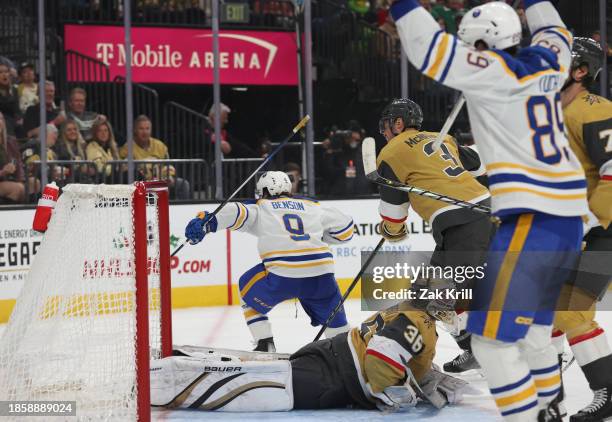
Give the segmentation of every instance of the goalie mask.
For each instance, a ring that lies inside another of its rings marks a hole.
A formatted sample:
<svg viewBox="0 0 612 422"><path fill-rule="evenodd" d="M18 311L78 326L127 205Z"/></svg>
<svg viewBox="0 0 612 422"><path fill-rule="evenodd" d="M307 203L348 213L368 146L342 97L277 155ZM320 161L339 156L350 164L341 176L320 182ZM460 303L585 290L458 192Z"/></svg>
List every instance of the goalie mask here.
<svg viewBox="0 0 612 422"><path fill-rule="evenodd" d="M500 1L495 1L478 6L467 12L462 19L457 34L462 41L474 47L478 41L484 41L489 49L494 49L503 50L517 45L521 42L522 28L518 14L512 7L505 3Z"/></svg>
<svg viewBox="0 0 612 422"><path fill-rule="evenodd" d="M448 324L453 324L456 317L456 313L454 308L456 300L449 292L453 292L455 288L454 282L442 279L420 278L414 281L412 285L411 290L415 292L414 297L410 302L412 306L425 312L435 319Z"/></svg>
<svg viewBox="0 0 612 422"><path fill-rule="evenodd" d="M385 123L387 123L389 128L392 128L394 123L397 118L402 118L405 128L413 128L420 129L423 119L423 113L421 107L416 103L406 98L402 98L398 99L395 99L383 109L379 122L379 132L384 135L385 127Z"/></svg>
<svg viewBox="0 0 612 422"><path fill-rule="evenodd" d="M263 173L257 182L255 193L257 199L264 197L264 192L267 191L270 196L278 196L284 194L290 194L292 189L292 184L287 174L281 171L270 171Z"/></svg>

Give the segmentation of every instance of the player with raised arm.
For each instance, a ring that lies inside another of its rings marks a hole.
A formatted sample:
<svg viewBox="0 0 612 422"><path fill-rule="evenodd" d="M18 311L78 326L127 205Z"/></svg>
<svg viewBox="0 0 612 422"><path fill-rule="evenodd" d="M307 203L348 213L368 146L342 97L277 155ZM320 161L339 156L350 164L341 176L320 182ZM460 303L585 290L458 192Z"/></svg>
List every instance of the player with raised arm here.
<svg viewBox="0 0 612 422"><path fill-rule="evenodd" d="M453 195L459 199L490 206L490 195L487 189L475 179L485 173L477 153L471 148L458 145L452 137L447 135L439 151L433 151L433 145L438 133L421 131L423 116L421 106L408 99L395 99L383 109L379 123L379 130L388 142L378 155L377 162L378 172L382 177L442 194ZM461 266L474 268L483 265L494 228L490 218L484 214L414 194L410 194L381 185L379 211L382 218L381 232L389 241L399 241L407 236L405 221L410 207L432 227L436 248L431 260L432 265L457 267ZM443 367L446 372L458 373L479 367L471 352L469 335L465 331L464 323L459 325L460 332L454 332L454 338L464 352ZM472 288L470 280L460 287ZM458 319L465 321L465 314Z"/></svg>
<svg viewBox="0 0 612 422"><path fill-rule="evenodd" d="M206 355L176 356L155 361L151 368L151 404L161 406L208 410L235 411L278 411L296 409L324 409L352 407L393 411L414 407L417 402L417 396L439 408L459 402L467 383L436 371L432 367L437 337L435 320L450 322L454 317L454 300L440 294L445 299L418 299L424 291L440 293L453 286L442 280L420 279L413 284L415 298L374 314L358 327L329 339L312 342L291 355L288 361L253 362L249 361L223 361L218 357Z"/></svg>
<svg viewBox="0 0 612 422"><path fill-rule="evenodd" d="M423 73L441 83L462 91L465 96L475 141L487 170L494 214L502 220L491 245L486 276L476 286L467 328L472 334L472 349L485 374L498 408L505 419L515 421L560 421L558 403L560 376L556 351L550 340L555 306L562 286L575 262L582 239L582 216L588 213L584 173L564 134L560 92L570 67L572 38L552 4L546 0L525 0L526 16L532 36L532 45L517 51L521 37L521 24L517 13L504 2L490 2L471 9L462 19L457 37L440 30L434 19L416 0L397 0L391 7L402 45L410 61Z"/></svg>
<svg viewBox="0 0 612 422"><path fill-rule="evenodd" d="M322 205L316 201L291 195L291 181L285 172L269 171L261 176L256 185L257 202L253 203L234 202L212 217L206 212L202 212L186 226L185 236L193 244L200 242L206 234L215 232L219 229L235 230L250 233L258 237L258 251L262 261L241 276L239 282L240 293L245 319L256 343L256 351L275 351L271 325L266 314L277 304L288 299L297 298L315 326L323 324L340 301L341 297L334 275L334 259L328 244L347 242L353 237L354 221L336 209ZM325 332L327 337L350 330L343 308L330 323Z"/></svg>
<svg viewBox="0 0 612 422"><path fill-rule="evenodd" d="M563 88L561 95L565 123L571 147L585 169L588 185L587 190L590 212L586 221L585 248L579 262L577 274L563 288L554 323L553 342L563 350L563 334L566 335L574 355L594 393L594 398L592 403L570 418L570 422L593 422L612 417L612 352L604 331L594 319L596 302L605 295L611 280L610 271L604 271L609 265L612 248L612 142L612 102L588 91L601 70L604 58L603 50L596 41L586 38L575 38L572 50L573 58L569 78Z"/></svg>

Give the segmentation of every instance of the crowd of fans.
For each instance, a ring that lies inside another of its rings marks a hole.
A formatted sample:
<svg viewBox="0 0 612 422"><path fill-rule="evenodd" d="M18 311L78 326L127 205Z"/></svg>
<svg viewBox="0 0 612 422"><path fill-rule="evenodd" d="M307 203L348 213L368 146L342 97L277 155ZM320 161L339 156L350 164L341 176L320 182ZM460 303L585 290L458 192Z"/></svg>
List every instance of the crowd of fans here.
<svg viewBox="0 0 612 422"><path fill-rule="evenodd" d="M127 179L127 166L116 162L127 159L127 145L118 148L111 123L106 116L87 108L87 92L78 86L70 91L66 103L63 99L57 106L55 84L51 81L45 81L46 135L46 159L51 162L48 168L48 179L61 185L71 181L82 183L125 183ZM41 128L38 89L34 66L29 63L22 63L17 69L7 58L0 58L0 204L32 202L40 191ZM168 149L163 141L152 137L152 120L142 114L134 121L134 159L146 161L170 160ZM152 164L137 165L137 176L140 180L165 179L169 181L172 193L176 199L189 199L191 190L189 182L177 176L175 168L167 163L163 165Z"/></svg>

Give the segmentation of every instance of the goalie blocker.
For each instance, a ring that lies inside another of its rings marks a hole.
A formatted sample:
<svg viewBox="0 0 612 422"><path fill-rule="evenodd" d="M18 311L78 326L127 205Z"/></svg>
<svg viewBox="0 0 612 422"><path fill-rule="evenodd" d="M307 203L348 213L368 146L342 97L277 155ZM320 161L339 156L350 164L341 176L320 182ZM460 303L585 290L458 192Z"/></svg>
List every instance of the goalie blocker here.
<svg viewBox="0 0 612 422"><path fill-rule="evenodd" d="M454 316L453 302L433 300L411 300L372 315L359 327L330 339L309 343L285 360L267 361L222 360L219 356L194 352L186 356L175 356L156 361L151 366L151 405L178 408L229 411L283 411L295 409L326 409L352 406L366 409L397 410L413 407L419 398L428 401L437 408L459 401L467 383L431 369L436 341L435 318L446 320ZM435 290L449 288L446 283L436 280L427 280L429 288Z"/></svg>

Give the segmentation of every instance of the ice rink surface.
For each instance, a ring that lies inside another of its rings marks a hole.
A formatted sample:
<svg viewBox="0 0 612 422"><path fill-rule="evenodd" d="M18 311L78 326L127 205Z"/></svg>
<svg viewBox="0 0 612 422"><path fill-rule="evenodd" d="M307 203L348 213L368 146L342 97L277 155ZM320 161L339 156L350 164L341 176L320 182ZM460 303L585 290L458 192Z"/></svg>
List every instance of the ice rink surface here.
<svg viewBox="0 0 612 422"><path fill-rule="evenodd" d="M228 421L248 421L252 420L283 421L289 420L346 421L386 421L400 420L405 421L422 420L451 421L490 421L501 420L486 386L486 382L477 373L465 378L480 394L467 396L460 405L448 407L438 411L425 404L420 404L415 408L402 413L384 414L378 411L351 410L299 411L268 413L231 413L178 410L172 411L153 409L153 418L157 421L215 420ZM251 337L245 323L239 306L196 308L173 311L173 344L185 344L248 350L252 349ZM270 316L278 352L293 352L314 338L318 330L310 325L308 318L298 303L286 302L271 311ZM578 365L574 362L564 375L564 380L566 391L566 406L570 415L591 402L592 396L587 383ZM451 336L442 329L438 329L439 337L435 362L440 366L460 353ZM352 327L359 324L372 312L361 312L359 300L349 300L346 306L347 315ZM597 312L597 320L608 333L612 333L612 311Z"/></svg>

